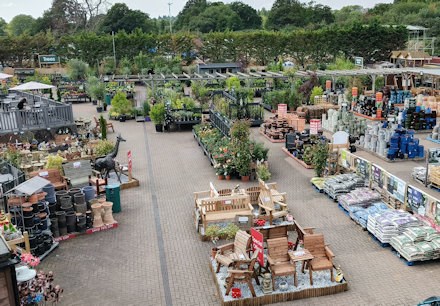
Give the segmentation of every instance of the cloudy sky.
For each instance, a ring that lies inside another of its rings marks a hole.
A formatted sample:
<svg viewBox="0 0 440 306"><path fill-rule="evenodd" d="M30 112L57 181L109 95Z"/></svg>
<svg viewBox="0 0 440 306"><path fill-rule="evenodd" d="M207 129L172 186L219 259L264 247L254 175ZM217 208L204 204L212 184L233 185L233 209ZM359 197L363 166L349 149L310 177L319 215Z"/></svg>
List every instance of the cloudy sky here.
<svg viewBox="0 0 440 306"><path fill-rule="evenodd" d="M31 15L36 18L41 16L44 10L49 9L53 0L19 0L0 0L0 16L8 22L15 16L19 14L24 14ZM168 2L173 2L171 9L171 14L175 16L183 7L187 0L127 0L123 1L113 0L109 0L110 3L125 2L131 9L138 9L147 13L152 17L156 17L164 15L168 15ZM316 0L315 2L331 6L332 8L337 9L347 5L353 5L358 4L367 7L371 7L378 3L389 3L393 0L326 0ZM275 0L241 0L241 1L250 5L257 9L266 8L269 10ZM226 3L235 1L233 0L222 0Z"/></svg>

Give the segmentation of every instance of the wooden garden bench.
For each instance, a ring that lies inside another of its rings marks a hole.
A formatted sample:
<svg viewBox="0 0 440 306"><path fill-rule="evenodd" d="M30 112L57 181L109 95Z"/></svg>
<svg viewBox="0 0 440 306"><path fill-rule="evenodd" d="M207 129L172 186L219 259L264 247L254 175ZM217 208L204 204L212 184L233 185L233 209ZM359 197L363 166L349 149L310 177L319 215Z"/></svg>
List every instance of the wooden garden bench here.
<svg viewBox="0 0 440 306"><path fill-rule="evenodd" d="M43 169L38 171L34 171L29 174L31 178L37 176L39 176L48 180L53 184L56 190L66 190L67 188L67 181L65 177L61 174L60 170L56 169Z"/></svg>
<svg viewBox="0 0 440 306"><path fill-rule="evenodd" d="M209 222L219 222L230 221L234 222L236 215L248 216L252 217L253 207L250 203L249 195L245 194L235 194L233 195L214 198L204 199L201 200L200 211L201 218L205 231Z"/></svg>

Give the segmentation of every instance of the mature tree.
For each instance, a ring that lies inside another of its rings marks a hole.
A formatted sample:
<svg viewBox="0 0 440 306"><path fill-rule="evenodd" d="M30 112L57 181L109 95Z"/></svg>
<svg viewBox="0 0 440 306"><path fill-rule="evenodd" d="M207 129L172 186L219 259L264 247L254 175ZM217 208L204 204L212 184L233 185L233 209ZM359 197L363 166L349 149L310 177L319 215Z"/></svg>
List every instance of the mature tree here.
<svg viewBox="0 0 440 306"><path fill-rule="evenodd" d="M85 28L87 20L87 12L77 0L53 0L51 8L42 14L44 15L36 20L34 32L45 31L49 29L57 36L61 36L74 33Z"/></svg>
<svg viewBox="0 0 440 306"><path fill-rule="evenodd" d="M0 36L3 36L7 34L7 25L6 21L2 18L0 16Z"/></svg>
<svg viewBox="0 0 440 306"><path fill-rule="evenodd" d="M302 27L306 25L305 15L306 13L305 8L302 3L297 0L276 0L273 5L268 15L267 26L270 29L280 29L289 26Z"/></svg>
<svg viewBox="0 0 440 306"><path fill-rule="evenodd" d="M328 6L323 5L319 4L315 4L311 1L308 6L306 8L306 24L310 24L316 26L321 24L322 25L329 24L333 23L335 19L330 7Z"/></svg>
<svg viewBox="0 0 440 306"><path fill-rule="evenodd" d="M107 33L114 31L124 30L129 33L133 32L137 28L139 28L146 33L154 32L155 28L154 22L149 18L148 14L144 13L139 10L133 10L129 9L127 5L123 3L115 3L107 13L102 23L101 31Z"/></svg>
<svg viewBox="0 0 440 306"><path fill-rule="evenodd" d="M90 30L92 30L96 29L99 24L99 20L98 16L99 16L106 11L109 4L107 0L77 0L81 3L86 13L87 17L86 28Z"/></svg>
<svg viewBox="0 0 440 306"><path fill-rule="evenodd" d="M344 7L339 10L335 11L334 16L335 14L335 23L340 24L338 25L347 24L351 24L363 20L364 16L364 9L362 6L358 5L352 5L350 6L346 6Z"/></svg>
<svg viewBox="0 0 440 306"><path fill-rule="evenodd" d="M255 9L248 5L238 1L230 4L230 8L239 16L241 21L240 28L241 29L260 29L262 24L262 19L258 14L258 13Z"/></svg>
<svg viewBox="0 0 440 306"><path fill-rule="evenodd" d="M9 23L7 28L9 35L14 36L18 36L25 33L31 33L34 25L35 20L32 16L28 15L21 14L16 16Z"/></svg>
<svg viewBox="0 0 440 306"><path fill-rule="evenodd" d="M200 31L205 33L208 32L215 31L236 30L240 28L240 17L228 6L220 2L210 4L201 14L200 14L195 18L192 19L189 24L190 29Z"/></svg>
<svg viewBox="0 0 440 306"><path fill-rule="evenodd" d="M183 9L178 13L176 21L174 25L177 29L188 30L190 22L192 21L208 7L208 4L206 0L188 0L185 5Z"/></svg>

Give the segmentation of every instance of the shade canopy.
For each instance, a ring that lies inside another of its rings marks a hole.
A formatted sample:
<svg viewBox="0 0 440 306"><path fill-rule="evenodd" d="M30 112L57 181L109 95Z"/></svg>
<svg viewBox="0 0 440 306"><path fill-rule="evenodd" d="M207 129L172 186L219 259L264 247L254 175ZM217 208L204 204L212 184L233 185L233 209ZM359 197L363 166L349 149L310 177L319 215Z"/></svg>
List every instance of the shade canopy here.
<svg viewBox="0 0 440 306"><path fill-rule="evenodd" d="M8 74L2 73L0 73L0 80L8 79L9 78L13 77L13 76Z"/></svg>
<svg viewBox="0 0 440 306"><path fill-rule="evenodd" d="M25 83L11 88L8 90L22 91L31 90L35 90L50 89L56 87L52 85L49 85L37 82L32 81L27 83Z"/></svg>

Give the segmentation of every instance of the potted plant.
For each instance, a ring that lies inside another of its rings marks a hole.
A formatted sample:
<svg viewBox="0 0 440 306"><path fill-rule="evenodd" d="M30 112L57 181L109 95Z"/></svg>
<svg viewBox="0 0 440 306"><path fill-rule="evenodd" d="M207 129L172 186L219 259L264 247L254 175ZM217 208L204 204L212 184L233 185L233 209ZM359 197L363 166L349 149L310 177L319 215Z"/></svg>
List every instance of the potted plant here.
<svg viewBox="0 0 440 306"><path fill-rule="evenodd" d="M258 161L257 166L256 173L258 177L259 178L264 181L268 181L271 177L271 174L267 165L259 162Z"/></svg>
<svg viewBox="0 0 440 306"><path fill-rule="evenodd" d="M214 246L211 250L211 257L214 259L217 253L218 249L215 245L219 239L219 233L221 229L220 228L218 225L211 225L206 228L205 235L208 238L213 242Z"/></svg>
<svg viewBox="0 0 440 306"><path fill-rule="evenodd" d="M328 147L326 143L322 142L317 143L313 148L313 155L312 160L315 171L317 176L320 177L324 174L325 167L327 162L328 155L329 155L328 151Z"/></svg>
<svg viewBox="0 0 440 306"><path fill-rule="evenodd" d="M163 103L157 103L151 108L150 112L150 116L152 120L155 125L157 133L158 132L163 132L163 125L165 121L166 110L165 109L165 104Z"/></svg>
<svg viewBox="0 0 440 306"><path fill-rule="evenodd" d="M151 120L149 116L151 108L150 103L147 101L146 100L143 104L143 114L145 118L145 121L150 122L148 121L152 121Z"/></svg>

